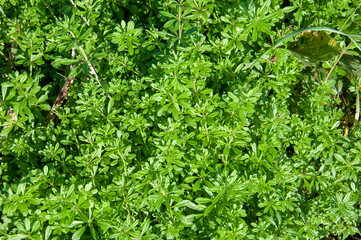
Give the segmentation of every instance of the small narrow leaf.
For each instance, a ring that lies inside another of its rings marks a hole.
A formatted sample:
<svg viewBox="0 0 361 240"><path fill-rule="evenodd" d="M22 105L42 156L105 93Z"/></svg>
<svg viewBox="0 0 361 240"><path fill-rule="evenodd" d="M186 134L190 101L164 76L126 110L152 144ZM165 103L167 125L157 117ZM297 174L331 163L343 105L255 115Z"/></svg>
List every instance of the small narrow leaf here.
<svg viewBox="0 0 361 240"><path fill-rule="evenodd" d="M142 229L141 236L143 236L145 234L149 227L150 223L150 222L149 218L146 218L146 219L143 224L144 224Z"/></svg>
<svg viewBox="0 0 361 240"><path fill-rule="evenodd" d="M107 110L108 114L110 114L112 110L114 103L114 98L110 98L110 101L109 99Z"/></svg>
<svg viewBox="0 0 361 240"><path fill-rule="evenodd" d="M72 240L80 240L81 237L84 233L86 229L86 226L83 226L83 227L77 230L72 236Z"/></svg>

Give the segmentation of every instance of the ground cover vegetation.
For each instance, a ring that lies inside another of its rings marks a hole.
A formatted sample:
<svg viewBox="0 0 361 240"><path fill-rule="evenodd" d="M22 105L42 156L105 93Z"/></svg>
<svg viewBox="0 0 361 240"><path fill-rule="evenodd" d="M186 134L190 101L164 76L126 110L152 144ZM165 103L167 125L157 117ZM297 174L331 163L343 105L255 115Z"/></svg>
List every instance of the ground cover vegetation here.
<svg viewBox="0 0 361 240"><path fill-rule="evenodd" d="M0 0L0 130L0 239L360 239L361 222L360 199L361 145L359 92L361 72L360 57L361 2L357 0L257 0L108 0Z"/></svg>

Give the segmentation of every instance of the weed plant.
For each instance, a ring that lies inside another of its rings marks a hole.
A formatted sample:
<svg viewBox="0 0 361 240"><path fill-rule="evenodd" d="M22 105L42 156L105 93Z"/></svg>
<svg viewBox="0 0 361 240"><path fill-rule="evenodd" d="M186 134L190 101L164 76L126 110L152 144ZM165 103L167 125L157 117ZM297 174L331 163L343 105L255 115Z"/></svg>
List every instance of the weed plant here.
<svg viewBox="0 0 361 240"><path fill-rule="evenodd" d="M361 173L361 146L359 90L361 82L360 46L361 0L161 0L0 0L0 152L0 239L74 239L335 239L360 239L361 222L361 184L358 179Z"/></svg>

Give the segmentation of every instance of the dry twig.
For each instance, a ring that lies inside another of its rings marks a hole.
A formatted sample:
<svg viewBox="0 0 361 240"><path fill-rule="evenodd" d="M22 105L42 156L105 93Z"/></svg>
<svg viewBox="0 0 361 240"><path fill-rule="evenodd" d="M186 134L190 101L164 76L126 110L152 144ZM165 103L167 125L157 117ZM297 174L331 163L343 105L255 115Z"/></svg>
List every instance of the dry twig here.
<svg viewBox="0 0 361 240"><path fill-rule="evenodd" d="M57 116L55 112L55 109L61 106L68 95L70 86L73 84L74 80L74 78L67 78L54 103L51 109L46 118L46 123L48 124L50 120L54 121L55 122L57 118ZM75 56L75 50L73 47L72 52L72 58L76 57ZM75 65L73 63L70 67L70 71L74 69Z"/></svg>

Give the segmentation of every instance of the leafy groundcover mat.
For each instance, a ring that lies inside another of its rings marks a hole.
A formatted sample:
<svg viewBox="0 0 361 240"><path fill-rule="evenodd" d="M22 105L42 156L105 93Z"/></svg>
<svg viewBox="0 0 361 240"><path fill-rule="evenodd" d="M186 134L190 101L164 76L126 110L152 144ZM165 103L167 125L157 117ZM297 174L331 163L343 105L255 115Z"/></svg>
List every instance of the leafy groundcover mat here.
<svg viewBox="0 0 361 240"><path fill-rule="evenodd" d="M360 87L361 83L361 0L161 0L0 0L0 239L140 239L361 239L360 181L361 171Z"/></svg>

